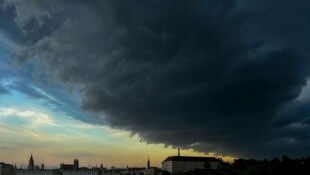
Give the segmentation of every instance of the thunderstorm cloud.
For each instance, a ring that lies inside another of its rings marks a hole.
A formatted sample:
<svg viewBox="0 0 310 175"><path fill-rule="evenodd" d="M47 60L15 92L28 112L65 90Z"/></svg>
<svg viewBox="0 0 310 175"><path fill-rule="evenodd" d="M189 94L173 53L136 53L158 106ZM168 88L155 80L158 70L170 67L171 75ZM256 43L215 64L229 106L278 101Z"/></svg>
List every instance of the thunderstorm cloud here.
<svg viewBox="0 0 310 175"><path fill-rule="evenodd" d="M6 15L2 23L9 23L12 29L1 29L24 48L12 54L12 61L22 65L34 60L44 66L46 76L78 90L82 96L81 108L91 113L109 126L130 131L149 143L162 143L168 146L188 148L203 152L212 152L223 155L269 157L284 154L299 156L310 153L310 114L307 82L309 75L309 50L309 2L305 0L296 1L290 0L276 0L271 2L266 0L191 0L133 0L53 1L34 0L30 2L17 0L2 0L1 5L1 13ZM6 92L0 85L0 93Z"/></svg>

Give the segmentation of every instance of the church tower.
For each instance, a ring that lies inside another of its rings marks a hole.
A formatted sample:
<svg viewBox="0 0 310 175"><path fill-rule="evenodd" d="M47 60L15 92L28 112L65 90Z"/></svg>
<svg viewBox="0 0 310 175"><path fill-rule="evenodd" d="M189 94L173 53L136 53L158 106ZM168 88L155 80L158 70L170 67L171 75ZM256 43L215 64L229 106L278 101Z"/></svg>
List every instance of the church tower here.
<svg viewBox="0 0 310 175"><path fill-rule="evenodd" d="M31 155L31 156L29 160L29 163L27 169L29 170L33 170L34 168L34 160L32 154Z"/></svg>
<svg viewBox="0 0 310 175"><path fill-rule="evenodd" d="M147 167L148 170L150 167L150 161L148 156Z"/></svg>
<svg viewBox="0 0 310 175"><path fill-rule="evenodd" d="M73 170L78 170L79 168L79 160L78 159L74 159L73 166Z"/></svg>

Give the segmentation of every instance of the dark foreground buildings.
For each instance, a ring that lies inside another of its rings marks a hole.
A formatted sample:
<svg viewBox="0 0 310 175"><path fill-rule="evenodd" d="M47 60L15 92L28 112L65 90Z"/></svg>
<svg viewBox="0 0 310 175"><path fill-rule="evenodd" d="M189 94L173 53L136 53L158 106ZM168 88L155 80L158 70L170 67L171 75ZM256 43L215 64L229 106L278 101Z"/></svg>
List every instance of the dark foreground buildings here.
<svg viewBox="0 0 310 175"><path fill-rule="evenodd" d="M11 165L1 162L0 163L0 175L14 175L14 167Z"/></svg>
<svg viewBox="0 0 310 175"><path fill-rule="evenodd" d="M124 169L112 167L109 171L101 165L99 168L95 167L92 168L80 167L77 159L73 160L73 164L61 164L59 169L48 170L44 169L44 166L39 167L35 165L34 157L31 155L27 169L18 169L12 165L0 162L0 175L178 175L176 174L183 175L310 175L310 157L305 157L297 159L292 159L284 155L281 159L277 158L270 160L242 159L237 159L232 163L223 162L223 160L212 157L201 157L179 156L171 156L166 158L162 163L163 169L151 166L149 158L145 168L130 168L128 167Z"/></svg>
<svg viewBox="0 0 310 175"><path fill-rule="evenodd" d="M106 170L102 165L98 168L95 167L90 169L85 167L79 167L79 161L78 159L74 159L73 164L63 164L65 163L60 164L60 168L51 170L44 169L44 165L43 163L40 169L39 166L35 165L33 156L31 154L29 161L27 168L28 169L17 169L10 165L12 170L10 173L2 174L0 170L0 175L102 175ZM7 168L6 171L8 171ZM7 164L6 167L8 166Z"/></svg>

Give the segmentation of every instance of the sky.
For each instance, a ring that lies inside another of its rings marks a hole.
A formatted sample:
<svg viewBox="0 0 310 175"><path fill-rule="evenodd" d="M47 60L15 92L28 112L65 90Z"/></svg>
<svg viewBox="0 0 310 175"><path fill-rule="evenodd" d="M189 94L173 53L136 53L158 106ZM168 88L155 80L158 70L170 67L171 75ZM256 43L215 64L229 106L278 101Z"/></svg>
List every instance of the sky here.
<svg viewBox="0 0 310 175"><path fill-rule="evenodd" d="M45 163L49 167L57 167L61 162L70 163L77 157L83 166L93 166L102 164L106 166L145 166L149 156L153 165L158 166L168 156L176 155L176 148L182 148L182 155L203 156L216 156L228 161L238 157L253 158L269 158L285 155L293 157L309 156L310 136L310 81L309 77L310 13L310 2L306 0L295 1L291 0L196 0L192 1L180 0L137 0L125 1L117 0L89 1L57 0L53 1L35 0L30 1L14 0L0 0L0 160L25 167L32 152L37 164Z"/></svg>

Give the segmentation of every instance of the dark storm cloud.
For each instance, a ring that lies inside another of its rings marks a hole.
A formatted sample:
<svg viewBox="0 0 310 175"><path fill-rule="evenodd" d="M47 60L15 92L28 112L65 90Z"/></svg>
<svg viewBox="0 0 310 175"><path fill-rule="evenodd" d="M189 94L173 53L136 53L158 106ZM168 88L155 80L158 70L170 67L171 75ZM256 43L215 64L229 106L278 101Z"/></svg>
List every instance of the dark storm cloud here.
<svg viewBox="0 0 310 175"><path fill-rule="evenodd" d="M301 52L306 52L309 54L310 34L308 31L310 30L310 15L309 11L310 5L310 1L306 0L300 0L297 2L293 0L275 0L271 1L267 0L254 0L250 1L244 0L239 0L238 3L241 8L250 12L250 15L253 21L249 27L251 29L247 36L252 39L258 40L263 40L271 47L292 47L299 50Z"/></svg>
<svg viewBox="0 0 310 175"><path fill-rule="evenodd" d="M123 1L85 1L56 1L50 6L48 1L36 1L24 3L20 1L11 1L5 5L16 10L16 23L30 39L34 30L38 30L33 41L25 50L14 54L13 59L18 62L23 62L29 59L41 60L48 68L49 73L67 85L78 85L83 95L82 108L95 114L98 118L102 118L113 127L129 130L149 143L159 143L186 148L192 148L198 151L241 156L272 156L282 154L298 155L309 154L309 130L307 110L296 120L289 120L284 116L285 106L292 106L304 86L309 75L307 54L289 43L290 39L282 40L288 43L271 47L269 43L281 43L268 35L262 40L254 37L259 31L248 26L253 23L244 12L251 7L244 3L240 11L232 0L222 1L209 0L183 1ZM45 36L43 28L57 22L56 28L49 29ZM262 13L246 12L259 17ZM244 38L251 35L252 39ZM300 111L295 107L293 111ZM28 13L24 15L26 8Z"/></svg>

